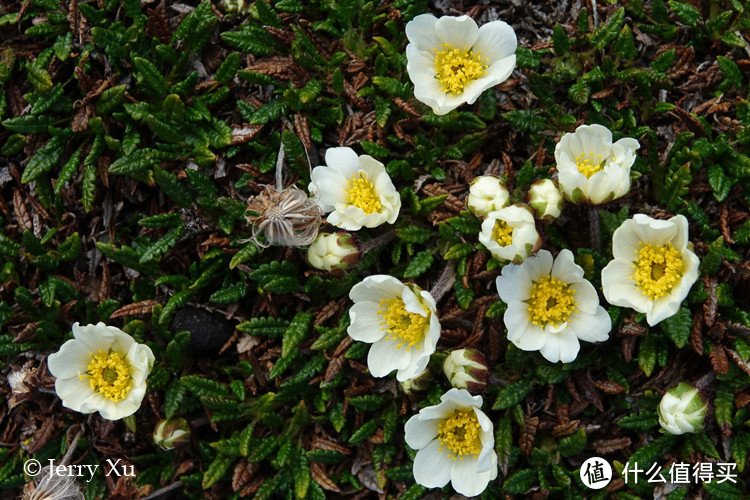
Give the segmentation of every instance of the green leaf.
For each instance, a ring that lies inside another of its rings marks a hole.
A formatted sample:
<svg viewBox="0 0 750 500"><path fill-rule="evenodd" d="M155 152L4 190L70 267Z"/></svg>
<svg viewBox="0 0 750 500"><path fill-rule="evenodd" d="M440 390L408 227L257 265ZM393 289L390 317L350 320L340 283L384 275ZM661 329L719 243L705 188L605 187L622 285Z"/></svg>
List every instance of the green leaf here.
<svg viewBox="0 0 750 500"><path fill-rule="evenodd" d="M725 82L738 88L742 87L743 77L738 65L730 58L720 55L716 57L718 65L724 76Z"/></svg>
<svg viewBox="0 0 750 500"><path fill-rule="evenodd" d="M627 429L646 430L655 427L658 423L658 417L655 411L643 411L641 412L627 415L620 419L617 423L619 427Z"/></svg>
<svg viewBox="0 0 750 500"><path fill-rule="evenodd" d="M419 252L414 255L404 271L403 276L405 278L415 278L420 276L430 268L434 260L433 254L432 250L427 249Z"/></svg>
<svg viewBox="0 0 750 500"><path fill-rule="evenodd" d="M378 421L373 419L365 422L361 427L356 430L348 440L348 442L354 444L358 444L374 434L377 429L378 425Z"/></svg>
<svg viewBox="0 0 750 500"><path fill-rule="evenodd" d="M453 287L459 306L466 310L474 299L474 289L471 282L469 287L465 288L462 281L459 277L455 282Z"/></svg>
<svg viewBox="0 0 750 500"><path fill-rule="evenodd" d="M218 455L211 463L208 468L203 474L203 478L201 484L203 489L209 489L219 480L223 477L233 462L233 458L223 455Z"/></svg>
<svg viewBox="0 0 750 500"><path fill-rule="evenodd" d="M652 61L651 67L654 71L662 73L666 73L669 68L673 65L676 53L676 49L674 47L663 52Z"/></svg>
<svg viewBox="0 0 750 500"><path fill-rule="evenodd" d="M576 104L583 105L587 103L591 94L591 90L587 83L583 80L579 80L579 81L571 85L568 90L568 95Z"/></svg>
<svg viewBox="0 0 750 500"><path fill-rule="evenodd" d="M582 452L586 445L587 439L586 431L583 429L579 429L574 433L559 439L558 448L561 456L566 457L572 456Z"/></svg>
<svg viewBox="0 0 750 500"><path fill-rule="evenodd" d="M645 336L641 337L638 354L638 362L639 366L646 376L649 377L654 369L656 363L658 338L652 334L648 334Z"/></svg>
<svg viewBox="0 0 750 500"><path fill-rule="evenodd" d="M92 146L83 163L83 175L81 200L86 212L90 211L94 201L96 190L97 168L96 162L103 150L104 146L104 140L102 135L97 135L94 140Z"/></svg>
<svg viewBox="0 0 750 500"><path fill-rule="evenodd" d="M501 116L506 120L514 127L522 131L532 133L542 131L548 127L548 122L546 118L535 113L534 110L528 109L530 110L519 109L503 113Z"/></svg>
<svg viewBox="0 0 750 500"><path fill-rule="evenodd" d="M282 26L281 20L274 10L270 3L265 0L258 0L255 4L258 14L258 18L262 24L272 26L277 28L281 28Z"/></svg>
<svg viewBox="0 0 750 500"><path fill-rule="evenodd" d="M183 231L180 226L169 231L163 236L146 248L139 259L139 263L143 264L151 262L157 261L168 251L173 247L182 235Z"/></svg>
<svg viewBox="0 0 750 500"><path fill-rule="evenodd" d="M25 134L35 134L47 131L48 127L53 124L55 120L54 117L47 115L29 115L31 114L7 119L2 121L2 126L9 131Z"/></svg>
<svg viewBox="0 0 750 500"><path fill-rule="evenodd" d="M36 62L31 62L26 64L27 74L26 74L28 82L32 84L36 90L42 93L46 93L52 89L53 85L50 74L46 69Z"/></svg>
<svg viewBox="0 0 750 500"><path fill-rule="evenodd" d="M311 313L301 311L297 313L283 335L282 344L282 358L287 357L307 335L309 332L312 324L313 316Z"/></svg>
<svg viewBox="0 0 750 500"><path fill-rule="evenodd" d="M713 402L715 419L719 427L722 432L732 428L732 418L734 407L734 394L730 386L725 383L720 383L715 394Z"/></svg>
<svg viewBox="0 0 750 500"><path fill-rule="evenodd" d="M275 39L266 31L262 27L249 25L245 25L243 29L239 31L228 31L222 32L220 36L223 41L245 53L253 54L256 56L264 56L270 54L272 48L276 46Z"/></svg>
<svg viewBox="0 0 750 500"><path fill-rule="evenodd" d="M266 291L279 294L290 293L299 289L300 284L297 278L297 269L288 259L280 262L276 261L266 264L262 264L257 270L250 274L250 279L257 281L262 288Z"/></svg>
<svg viewBox="0 0 750 500"><path fill-rule="evenodd" d="M126 175L132 176L145 171L163 161L171 159L175 156L171 153L151 148L142 148L136 150L130 154L119 158L109 166L109 174Z"/></svg>
<svg viewBox="0 0 750 500"><path fill-rule="evenodd" d="M210 302L225 304L229 303L236 302L245 297L248 291L248 286L241 282L237 282L224 286L220 289L213 292L209 298Z"/></svg>
<svg viewBox="0 0 750 500"><path fill-rule="evenodd" d="M423 118L423 122L428 125L434 127L438 127L448 131L460 131L481 130L486 128L486 123L479 118L475 113L469 112L461 112L454 110L444 115L436 115L431 112Z"/></svg>
<svg viewBox="0 0 750 500"><path fill-rule="evenodd" d="M30 158L23 172L21 179L21 183L27 183L37 179L42 173L50 171L61 159L68 136L66 135L60 135L52 138Z"/></svg>
<svg viewBox="0 0 750 500"><path fill-rule="evenodd" d="M510 383L500 390L492 407L493 410L507 409L521 402L533 389L533 383L530 381L525 379Z"/></svg>
<svg viewBox="0 0 750 500"><path fill-rule="evenodd" d="M607 22L596 29L591 39L591 43L596 49L601 50L614 40L619 33L624 23L625 13L624 7L620 7L607 21Z"/></svg>
<svg viewBox="0 0 750 500"><path fill-rule="evenodd" d="M707 255L701 260L700 269L707 274L711 275L717 273L722 263L722 255L724 248L724 238L720 236L709 245Z"/></svg>
<svg viewBox="0 0 750 500"><path fill-rule="evenodd" d="M277 338L282 336L285 332L290 323L290 322L282 318L264 317L256 317L237 325L237 330L241 332L249 334L253 336L262 336L272 338Z"/></svg>
<svg viewBox="0 0 750 500"><path fill-rule="evenodd" d="M133 60L134 65L138 72L136 76L139 85L156 97L164 96L167 93L168 87L166 80L154 65L149 60L139 57L135 57Z"/></svg>
<svg viewBox="0 0 750 500"><path fill-rule="evenodd" d="M685 346L690 336L693 324L692 315L688 307L682 306L676 314L666 319L661 323L661 327L665 334L673 341L677 348L681 348Z"/></svg>
<svg viewBox="0 0 750 500"><path fill-rule="evenodd" d="M205 397L222 398L228 395L228 389L223 385L216 381L195 375L187 375L181 377L181 383L191 392L198 397Z"/></svg>
<svg viewBox="0 0 750 500"><path fill-rule="evenodd" d="M421 226L411 225L410 225L396 229L396 233L399 239L408 243L425 243L434 235L433 231L429 228Z"/></svg>
<svg viewBox="0 0 750 500"><path fill-rule="evenodd" d="M374 142L363 141L359 144L365 152L369 155L376 157L385 157L390 155L390 151L386 148Z"/></svg>
<svg viewBox="0 0 750 500"><path fill-rule="evenodd" d="M534 469L521 469L513 474L504 481L502 486L504 491L509 494L517 494L521 495L525 493L538 483L539 477Z"/></svg>
<svg viewBox="0 0 750 500"><path fill-rule="evenodd" d="M569 51L570 45L570 41L566 33L564 28L557 22L554 27L552 38L553 45L555 52L555 54L559 56L564 54Z"/></svg>
<svg viewBox="0 0 750 500"><path fill-rule="evenodd" d="M695 29L697 26L699 21L702 17L701 12L691 5L679 2L675 0L669 0L668 4L670 8L675 14L680 21Z"/></svg>
<svg viewBox="0 0 750 500"><path fill-rule="evenodd" d="M446 260L450 260L459 259L467 256L471 254L474 248L473 244L469 243L457 243L448 248L448 249L442 257Z"/></svg>
<svg viewBox="0 0 750 500"><path fill-rule="evenodd" d="M79 149L76 149L60 171L54 186L54 195L59 197L65 185L72 177L77 170L81 162L84 153Z"/></svg>
<svg viewBox="0 0 750 500"><path fill-rule="evenodd" d="M125 94L127 87L126 83L105 90L100 96L98 100L97 109L98 114L101 116L107 115L116 110L116 109L124 100Z"/></svg>
<svg viewBox="0 0 750 500"><path fill-rule="evenodd" d="M162 190L170 199L183 208L187 208L191 206L194 200L192 193L179 181L175 175L155 165L154 170L154 180Z"/></svg>
<svg viewBox="0 0 750 500"><path fill-rule="evenodd" d="M172 418L178 409L188 389L181 382L179 378L174 378L165 392L164 407L165 416L167 419Z"/></svg>

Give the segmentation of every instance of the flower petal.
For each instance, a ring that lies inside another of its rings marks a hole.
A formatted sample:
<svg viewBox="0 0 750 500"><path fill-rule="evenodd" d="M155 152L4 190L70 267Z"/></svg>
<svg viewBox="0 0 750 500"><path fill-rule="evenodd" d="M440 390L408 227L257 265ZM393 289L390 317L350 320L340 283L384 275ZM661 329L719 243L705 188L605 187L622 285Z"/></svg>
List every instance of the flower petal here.
<svg viewBox="0 0 750 500"><path fill-rule="evenodd" d="M404 285L397 279L388 275L372 275L367 277L361 282L355 285L352 288L349 294L350 299L354 302L371 301L379 303L381 299L385 299L400 298Z"/></svg>
<svg viewBox="0 0 750 500"><path fill-rule="evenodd" d="M405 30L407 38L418 50L431 52L436 48L441 47L441 42L437 35L435 27L438 20L433 14L423 14L415 17L407 24Z"/></svg>
<svg viewBox="0 0 750 500"><path fill-rule="evenodd" d="M517 347L525 351L533 351L541 349L548 341L547 339L549 335L540 326L529 323L526 329L518 339L512 340Z"/></svg>
<svg viewBox="0 0 750 500"><path fill-rule="evenodd" d="M632 263L624 260L616 259L608 264L602 271L601 275L602 287L606 300L612 305L616 305L622 307L629 307L639 312L645 313L650 307L650 302L646 296L640 291L632 277L633 272Z"/></svg>
<svg viewBox="0 0 750 500"><path fill-rule="evenodd" d="M470 49L476 43L479 33L479 29L475 21L469 16L464 15L459 17L447 16L443 16L436 21L435 26L435 30L439 39L444 43L452 44L454 48L461 49Z"/></svg>
<svg viewBox="0 0 750 500"><path fill-rule="evenodd" d="M508 340L515 342L522 337L530 326L530 319L528 311L529 306L525 302L517 301L511 301L508 306L504 315L503 320L508 331Z"/></svg>
<svg viewBox="0 0 750 500"><path fill-rule="evenodd" d="M599 342L606 341L609 337L609 333L611 330L611 318L605 309L601 306L597 306L594 314L579 313L570 318L570 327L575 333L579 339L589 342Z"/></svg>
<svg viewBox="0 0 750 500"><path fill-rule="evenodd" d="M410 418L405 425L405 442L413 449L419 450L427 446L433 440L437 437L439 430L439 426L440 420L436 419L423 421L419 419L419 413Z"/></svg>
<svg viewBox="0 0 750 500"><path fill-rule="evenodd" d="M578 338L569 328L557 334L549 335L545 344L540 350L540 353L549 361L554 363L560 361L564 363L572 362L576 357L580 348L580 344Z"/></svg>
<svg viewBox="0 0 750 500"><path fill-rule="evenodd" d="M356 174L359 167L359 158L357 154L352 148L346 147L333 147L326 150L325 156L325 160L327 167L341 173L344 177L346 179Z"/></svg>
<svg viewBox="0 0 750 500"><path fill-rule="evenodd" d="M576 283L582 280L584 273L583 269L575 263L573 255L571 251L567 249L562 249L556 257L550 273L551 276L567 284Z"/></svg>
<svg viewBox="0 0 750 500"><path fill-rule="evenodd" d="M496 288L502 301L509 304L514 301L525 301L530 298L531 286L531 279L523 266L511 264L503 267L501 276L496 279Z"/></svg>
<svg viewBox="0 0 750 500"><path fill-rule="evenodd" d="M418 451L413 464L413 475L416 482L421 485L430 488L440 488L446 485L451 479L451 472L453 465L453 461L447 452L440 451L440 444L438 440L434 440L425 447Z"/></svg>
<svg viewBox="0 0 750 500"><path fill-rule="evenodd" d="M497 20L485 24L479 28L477 40L473 45L473 49L475 54L479 53L482 60L489 57L490 65L514 55L518 44L516 35L512 27L505 22ZM515 59L512 64L515 65Z"/></svg>
<svg viewBox="0 0 750 500"><path fill-rule="evenodd" d="M411 358L409 351L404 347L398 348L400 341L383 338L372 344L368 356L368 367L371 374L375 377L383 377L388 375L391 371L405 369L410 364Z"/></svg>
<svg viewBox="0 0 750 500"><path fill-rule="evenodd" d="M533 256L527 259L523 264L530 279L535 282L539 281L541 278L549 275L553 266L553 259L551 253L546 250L541 250Z"/></svg>
<svg viewBox="0 0 750 500"><path fill-rule="evenodd" d="M441 396L441 402L446 402L454 404L457 407L469 408L470 407L479 407L481 408L483 401L482 397L478 395L473 397L467 390L463 389L452 388Z"/></svg>
<svg viewBox="0 0 750 500"><path fill-rule="evenodd" d="M451 485L455 491L465 496L470 497L477 496L485 490L489 482L493 472L489 470L481 473L477 471L477 459L473 456L465 456L460 460L454 460L451 472Z"/></svg>
<svg viewBox="0 0 750 500"><path fill-rule="evenodd" d="M64 343L56 353L51 354L48 358L48 366L50 373L59 379L76 378L87 370L87 366L92 361L91 352L86 345L77 340L71 339Z"/></svg>
<svg viewBox="0 0 750 500"><path fill-rule="evenodd" d="M354 340L369 343L373 343L378 341L384 337L386 331L381 324L382 318L378 313L380 307L378 303L371 301L364 301L353 305L349 311L351 323L347 330L348 335Z"/></svg>

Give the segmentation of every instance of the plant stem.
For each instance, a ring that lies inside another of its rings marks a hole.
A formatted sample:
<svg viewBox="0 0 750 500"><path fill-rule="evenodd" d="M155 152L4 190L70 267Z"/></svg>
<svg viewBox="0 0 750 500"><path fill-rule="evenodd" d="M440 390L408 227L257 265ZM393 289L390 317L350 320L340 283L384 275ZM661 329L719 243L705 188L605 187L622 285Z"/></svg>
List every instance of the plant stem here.
<svg viewBox="0 0 750 500"><path fill-rule="evenodd" d="M599 218L597 208L593 205L588 205L589 219L590 239L591 249L600 252L600 239Z"/></svg>
<svg viewBox="0 0 750 500"><path fill-rule="evenodd" d="M433 286L430 292L436 303L440 301L447 291L451 289L456 280L455 271L455 261L452 260L447 263L438 279Z"/></svg>

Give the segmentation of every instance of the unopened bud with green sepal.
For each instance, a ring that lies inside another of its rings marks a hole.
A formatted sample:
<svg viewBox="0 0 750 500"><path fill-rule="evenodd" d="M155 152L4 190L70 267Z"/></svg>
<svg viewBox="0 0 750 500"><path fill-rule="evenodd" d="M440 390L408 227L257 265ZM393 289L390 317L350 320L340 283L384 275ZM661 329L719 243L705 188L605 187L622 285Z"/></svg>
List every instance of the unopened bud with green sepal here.
<svg viewBox="0 0 750 500"><path fill-rule="evenodd" d="M162 419L156 424L153 435L154 443L165 450L169 450L186 443L190 441L191 432L187 421L181 417L173 417L169 419Z"/></svg>
<svg viewBox="0 0 750 500"><path fill-rule="evenodd" d="M454 388L467 390L471 393L476 395L482 393L486 387L487 383L488 371L486 359L480 352L474 349L459 349L451 352L445 360L443 366L444 373Z"/></svg>
<svg viewBox="0 0 750 500"><path fill-rule="evenodd" d="M702 431L707 410L707 403L696 388L685 382L683 382L665 393L658 407L657 411L662 429L671 434L676 435L687 433L697 433Z"/></svg>
<svg viewBox="0 0 750 500"><path fill-rule="evenodd" d="M531 187L527 195L528 203L534 211L536 218L540 220L549 221L556 219L560 214L562 210L564 202L562 194L554 182L549 179L543 179L535 182Z"/></svg>
<svg viewBox="0 0 750 500"><path fill-rule="evenodd" d="M354 266L360 261L360 253L354 237L350 234L345 232L332 233L320 233L307 250L307 259L311 266L324 271L345 270Z"/></svg>

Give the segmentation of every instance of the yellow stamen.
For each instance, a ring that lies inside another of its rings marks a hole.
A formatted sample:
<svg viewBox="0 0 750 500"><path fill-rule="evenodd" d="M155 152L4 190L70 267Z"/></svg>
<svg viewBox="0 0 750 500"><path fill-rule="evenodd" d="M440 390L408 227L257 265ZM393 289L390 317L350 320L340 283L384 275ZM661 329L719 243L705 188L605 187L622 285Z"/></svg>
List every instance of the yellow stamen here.
<svg viewBox="0 0 750 500"><path fill-rule="evenodd" d="M501 220L497 220L493 228L492 233L492 239L497 242L500 246L505 247L512 244L512 237L513 227L509 226L506 222Z"/></svg>
<svg viewBox="0 0 750 500"><path fill-rule="evenodd" d="M683 262L680 252L669 243L660 246L650 244L640 241L640 249L635 252L637 256L633 264L634 270L632 278L636 283L639 289L652 300L665 296L681 281L683 274Z"/></svg>
<svg viewBox="0 0 750 500"><path fill-rule="evenodd" d="M462 461L465 454L478 456L482 449L482 445L480 439L481 428L477 418L475 412L471 411L456 411L451 417L447 418L438 424L438 438L440 441L440 451L444 447L448 448L452 459L456 460L458 456Z"/></svg>
<svg viewBox="0 0 750 500"><path fill-rule="evenodd" d="M408 351L414 346L418 351L419 347L418 343L422 341L426 330L429 325L429 315L424 316L407 311L403 300L399 299L382 299L380 302L380 308L378 314L382 317L381 328L387 331L385 338L387 340L394 339L400 341L396 348L399 349L405 344L407 345L406 350Z"/></svg>
<svg viewBox="0 0 750 500"><path fill-rule="evenodd" d="M347 195L347 202L362 209L367 215L381 211L382 206L380 198L376 192L374 185L363 172L359 172L358 176L354 174L347 183L346 191Z"/></svg>
<svg viewBox="0 0 750 500"><path fill-rule="evenodd" d="M597 155L596 160L593 152L590 152L587 158L583 152L576 159L576 165L579 172L589 178L596 173L602 170L605 162L602 158L601 154Z"/></svg>
<svg viewBox="0 0 750 500"><path fill-rule="evenodd" d="M482 60L479 52L475 53L467 47L462 50L455 48L450 44L443 43L442 50L435 49L435 63L436 77L442 86L442 91L450 94L459 95L463 93L467 84L471 81L482 77L488 68L488 59Z"/></svg>
<svg viewBox="0 0 750 500"><path fill-rule="evenodd" d="M577 311L574 295L575 290L568 285L559 280L549 275L544 277L538 282L534 282L533 285L530 298L527 302L529 305L528 310L533 324L543 327L550 323L555 326L567 321L571 315Z"/></svg>
<svg viewBox="0 0 750 500"><path fill-rule="evenodd" d="M89 378L89 381L91 389L114 402L118 402L126 397L132 386L132 380L129 363L118 353L110 351L107 354L100 350L98 354L90 353L92 359L87 368L86 375L81 375L80 378Z"/></svg>

